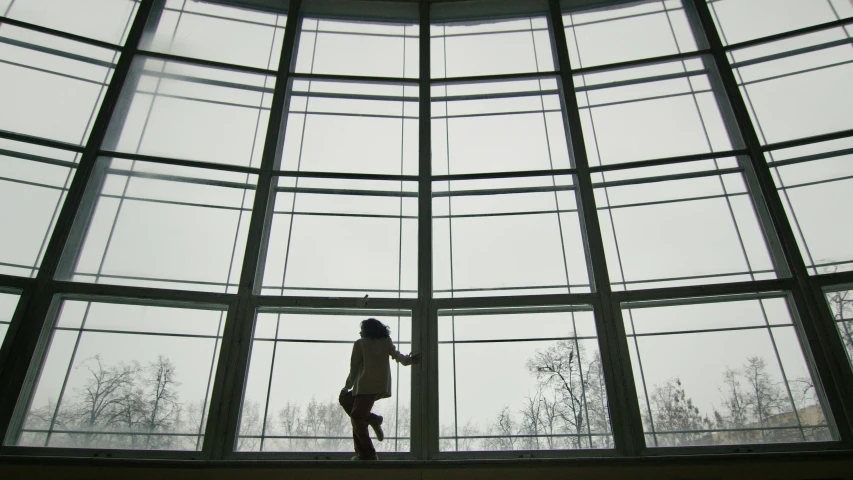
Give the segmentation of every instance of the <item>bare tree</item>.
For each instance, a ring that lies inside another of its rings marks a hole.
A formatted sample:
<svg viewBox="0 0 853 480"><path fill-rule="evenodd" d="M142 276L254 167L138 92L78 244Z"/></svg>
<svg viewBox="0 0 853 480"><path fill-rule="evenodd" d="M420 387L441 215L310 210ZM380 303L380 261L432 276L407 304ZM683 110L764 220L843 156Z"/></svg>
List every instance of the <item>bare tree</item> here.
<svg viewBox="0 0 853 480"><path fill-rule="evenodd" d="M150 448L153 442L162 444L171 442L169 437L155 438L154 432L168 433L172 427L179 423L181 406L176 388L181 384L177 381L175 367L169 358L159 354L157 360L150 363L146 369L143 381L145 388L143 405L145 410L141 427L148 433L146 437L146 448Z"/></svg>
<svg viewBox="0 0 853 480"><path fill-rule="evenodd" d="M83 438L83 446L92 446L97 439L102 437L101 433L121 425L122 417L122 402L124 393L131 388L139 371L139 365L135 363L130 365L122 364L114 366L105 366L98 354L83 363L79 368L85 368L88 372L87 379L83 387L76 390L78 400L69 409L71 418L76 428L87 432Z"/></svg>
<svg viewBox="0 0 853 480"><path fill-rule="evenodd" d="M709 419L701 414L691 398L687 396L683 386L679 378L672 378L660 385L655 386L650 397L652 416L651 420L647 415L643 415L647 431L653 431L659 446L673 446L696 445L710 443L710 434L707 430L711 429L711 423Z"/></svg>

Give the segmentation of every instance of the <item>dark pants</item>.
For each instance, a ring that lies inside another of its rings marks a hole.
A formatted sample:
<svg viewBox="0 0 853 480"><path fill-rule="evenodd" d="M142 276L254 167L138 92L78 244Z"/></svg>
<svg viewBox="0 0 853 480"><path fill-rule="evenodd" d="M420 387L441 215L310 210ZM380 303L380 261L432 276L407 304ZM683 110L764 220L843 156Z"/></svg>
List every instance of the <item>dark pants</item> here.
<svg viewBox="0 0 853 480"><path fill-rule="evenodd" d="M369 435L368 426L373 423L378 423L381 417L371 412L372 407L378 398L378 394L353 395L351 390L340 394L339 399L340 404L350 417L353 430L353 436L355 452L360 458L368 458L374 456L376 452Z"/></svg>

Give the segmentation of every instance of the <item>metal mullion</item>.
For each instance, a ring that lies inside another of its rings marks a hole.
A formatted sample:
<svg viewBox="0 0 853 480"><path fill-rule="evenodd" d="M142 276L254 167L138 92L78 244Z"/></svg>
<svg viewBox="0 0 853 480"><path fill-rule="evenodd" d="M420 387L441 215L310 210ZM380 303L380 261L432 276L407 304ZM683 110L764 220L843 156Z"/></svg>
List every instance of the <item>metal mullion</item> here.
<svg viewBox="0 0 853 480"><path fill-rule="evenodd" d="M846 148L844 149L802 156L790 159L780 160L776 160L768 162L768 166L771 168L777 168L790 165L832 158L853 154L853 148Z"/></svg>
<svg viewBox="0 0 853 480"><path fill-rule="evenodd" d="M28 381L36 381L28 372L36 354L37 346L50 312L55 286L53 280L58 268L64 245L70 234L73 221L81 204L84 192L92 174L97 160L97 153L106 136L107 130L123 85L129 74L136 49L153 9L154 0L143 0L140 4L126 43L120 50L121 54L91 132L76 173L70 187L50 241L47 248L33 289L32 300L27 303L22 319L23 324L15 336L9 355L14 360L6 364L0 372L0 390L7 392L23 392ZM0 438L6 438L15 410L17 395L8 395L0 399Z"/></svg>
<svg viewBox="0 0 853 480"><path fill-rule="evenodd" d="M779 187L779 190L790 190L805 187L825 184L834 182L839 181L843 181L853 179L853 175L844 176L827 179L820 180L792 185L782 186Z"/></svg>
<svg viewBox="0 0 853 480"><path fill-rule="evenodd" d="M452 218L456 219L463 218L476 218L493 217L514 216L535 215L550 214L573 213L577 213L579 209L560 209L558 210L547 210L531 211L509 212L480 213L464 214L444 215L434 215L433 219L445 219ZM454 289L454 291L465 291L460 289ZM413 217L402 217L405 218L415 218ZM496 288L500 290L504 288ZM564 288L567 285L563 285Z"/></svg>
<svg viewBox="0 0 853 480"><path fill-rule="evenodd" d="M727 151L713 152L656 159L596 166L591 166L589 169L591 173L605 173L613 171L628 170L637 168L652 167L714 159L734 156L746 153L746 150L738 149Z"/></svg>
<svg viewBox="0 0 853 480"><path fill-rule="evenodd" d="M521 29L517 29L494 31L489 31L465 33L453 33L449 34L445 33L436 35L431 35L430 38L433 39L444 38L442 39L459 37L478 36L483 36L504 34L513 33L523 33L541 31L547 31L547 28L539 27L541 28Z"/></svg>
<svg viewBox="0 0 853 480"><path fill-rule="evenodd" d="M552 294L528 295L516 297L469 297L437 298L433 300L436 310L474 309L481 308L503 308L544 307L555 306L562 307L576 305L596 305L598 295L590 293ZM553 287L565 289L565 284Z"/></svg>
<svg viewBox="0 0 853 480"><path fill-rule="evenodd" d="M257 168L215 163L193 160L187 160L165 157L161 157L141 154L122 152L107 150L99 150L98 155L104 157L167 165L195 168L209 170L223 171L237 173L256 174L260 172ZM253 185L248 185L253 188Z"/></svg>
<svg viewBox="0 0 853 480"><path fill-rule="evenodd" d="M236 23L240 23L265 27L270 27L276 29L283 29L285 28L277 24L266 23L225 16L211 14L207 13L190 11L173 7L163 9L166 11L179 13L179 14L224 20ZM282 15L287 15L286 11L282 12L263 12L265 13L276 14L277 16Z"/></svg>
<svg viewBox="0 0 853 480"><path fill-rule="evenodd" d="M578 68L573 70L573 75L586 75L613 71L636 67L649 66L697 58L709 53L708 49L698 49L698 50L661 56L627 61L602 65Z"/></svg>
<svg viewBox="0 0 853 480"><path fill-rule="evenodd" d="M21 63L0 59L0 63L11 65L17 67L40 72L86 83L103 86L107 86L109 84L85 78L59 72Z"/></svg>
<svg viewBox="0 0 853 480"><path fill-rule="evenodd" d="M538 193L546 193L562 191L574 191L577 187L573 185L554 185L556 186L532 187L504 188L496 189L470 190L448 191L433 192L433 198L469 196L481 196L511 194Z"/></svg>
<svg viewBox="0 0 853 480"><path fill-rule="evenodd" d="M170 290L147 287L74 282L56 281L56 290L63 292L66 297L70 295L94 299L115 298L139 301L152 300L161 300L172 305L176 302L191 302L197 309L199 304L213 305L211 308L230 303L234 295L228 294L198 291L178 290Z"/></svg>
<svg viewBox="0 0 853 480"><path fill-rule="evenodd" d="M849 137L853 137L853 129L849 129L830 133L823 134L791 140L768 144L761 147L761 151L766 151L784 149L808 145L811 144L831 141Z"/></svg>
<svg viewBox="0 0 853 480"><path fill-rule="evenodd" d="M847 289L853 289L853 271L847 271L843 272L839 272L819 275L812 277L813 283L825 288L838 286Z"/></svg>
<svg viewBox="0 0 853 480"><path fill-rule="evenodd" d="M310 81L350 83L366 83L399 86L397 85L403 85L414 86L418 84L416 79L393 77L362 76L354 75L322 74L299 72L290 72L290 78L296 81Z"/></svg>
<svg viewBox="0 0 853 480"><path fill-rule="evenodd" d="M810 53L816 51L837 47L853 43L853 39L847 38L823 43L806 47L799 48L765 56L737 62L730 63L730 68L735 69L787 58L794 56Z"/></svg>
<svg viewBox="0 0 853 480"><path fill-rule="evenodd" d="M298 34L301 21L301 0L290 0L284 37L278 67L255 196L248 231L237 296L229 312L220 360L212 393L211 410L207 425L203 451L212 458L220 459L234 457L233 449L239 432L240 409L242 402L243 390L248 372L248 363L255 317L256 298L254 294L255 285L261 283L267 226L271 220L275 196L273 190L276 161L280 157L285 126L288 97L287 93L298 46ZM214 406L218 406L218 411L214 415Z"/></svg>
<svg viewBox="0 0 853 480"><path fill-rule="evenodd" d="M479 76L455 77L436 78L431 80L431 86L445 86L465 84L491 83L507 81L528 80L533 81L543 79L549 79L557 76L559 72L551 71L533 72L487 75Z"/></svg>
<svg viewBox="0 0 853 480"><path fill-rule="evenodd" d="M122 169L106 167L105 173L120 176L125 176L131 178L139 178L186 184L192 184L236 189L241 190L254 190L254 185L246 183L233 182L183 176ZM127 195L121 195L122 198L127 198Z"/></svg>
<svg viewBox="0 0 853 480"><path fill-rule="evenodd" d="M651 83L687 78L704 75L708 73L704 68L700 70L688 70L681 72L656 75L648 77L641 77L595 84L576 87L575 92L584 92L604 89L615 88ZM693 94L692 90L682 94ZM702 57L696 57L697 61ZM682 65L685 60L681 60Z"/></svg>
<svg viewBox="0 0 853 480"><path fill-rule="evenodd" d="M578 171L577 177L578 207L581 211L582 225L589 254L590 273L594 287L597 308L594 313L600 348L615 448L617 452L627 455L635 455L643 444L643 432L624 327L612 294L603 241L595 201L590 168L587 157L584 137L563 21L559 0L549 0L549 18L557 63L559 67L563 92L562 101L566 111L568 147Z"/></svg>
<svg viewBox="0 0 853 480"><path fill-rule="evenodd" d="M853 23L853 16L847 18L790 31L777 34L752 40L745 41L725 46L726 51L736 50L755 46L804 35L831 29L837 27L843 27L849 24Z"/></svg>
<svg viewBox="0 0 853 480"><path fill-rule="evenodd" d="M434 293L440 293L445 294L454 292L458 293L463 292L498 292L513 291L536 290L557 290L566 288L568 286L564 285L550 285L528 286L498 287L457 288L451 289L436 289ZM589 288L590 284L572 284L571 287L582 287ZM471 298L469 297L441 297L444 298ZM543 295L554 295L552 294L540 294Z"/></svg>
<svg viewBox="0 0 853 480"><path fill-rule="evenodd" d="M12 132L0 129L0 138L11 140L23 143L33 144L50 148L73 151L79 153L83 153L86 147L65 142L47 139L26 134Z"/></svg>
<svg viewBox="0 0 853 480"><path fill-rule="evenodd" d="M699 90L691 92L686 92L660 95L610 102L601 103L579 107L581 110L605 107L612 106L625 105L633 103L645 102L655 100L659 100L673 98L701 93L707 93L713 91L709 89L707 90Z"/></svg>
<svg viewBox="0 0 853 480"><path fill-rule="evenodd" d="M115 50L121 50L122 46L70 33L18 20L3 16L0 16L0 24L5 24L29 30L86 44L106 49Z"/></svg>
<svg viewBox="0 0 853 480"><path fill-rule="evenodd" d="M70 161L60 160L48 157L38 155L19 152L0 148L0 155L26 160L34 162L75 169L77 167L77 163Z"/></svg>
<svg viewBox="0 0 853 480"><path fill-rule="evenodd" d="M5 291L7 287L16 290L25 290L31 288L35 283L34 279L4 274L0 274L0 289Z"/></svg>
<svg viewBox="0 0 853 480"><path fill-rule="evenodd" d="M738 173L742 173L744 169L741 166L721 169L691 172L658 176L654 177L644 177L632 179L608 181L593 183L593 188L603 188L625 186L631 185L653 183L671 181L719 176Z"/></svg>
<svg viewBox="0 0 853 480"><path fill-rule="evenodd" d="M433 258L432 149L431 78L431 7L430 2L421 1L419 7L419 74L418 83L419 93L418 208L418 249L417 300L412 317L412 350L418 349L423 356L422 366L413 369L411 381L412 388L411 395L412 400L411 453L416 459L427 460L439 453L438 368L438 325L436 311L433 304Z"/></svg>
<svg viewBox="0 0 853 480"><path fill-rule="evenodd" d="M621 304L629 304L631 308L640 308L632 303L670 300L685 303L702 303L702 297L711 302L718 302L722 299L718 297L735 298L739 295L773 294L790 289L793 283L788 279L772 279L770 280L761 280L737 282L720 284L697 285L674 287L663 287L652 289L614 292L613 295L616 301ZM678 300L684 298L684 302Z"/></svg>
<svg viewBox="0 0 853 480"><path fill-rule="evenodd" d="M484 100L524 98L529 97L537 97L555 95L559 95L559 90L555 89L539 90L493 93L474 94L458 95L432 96L431 100L436 103L447 102ZM541 82L542 79L537 80Z"/></svg>
<svg viewBox="0 0 853 480"><path fill-rule="evenodd" d="M216 61L152 51L143 49L139 49L138 54L146 58L151 58L164 61L182 63L188 64L196 66L212 68L220 70L236 71L242 73L246 73L267 76L275 76L276 71L230 63Z"/></svg>
<svg viewBox="0 0 853 480"><path fill-rule="evenodd" d="M713 328L660 332L638 333L628 334L629 338L638 337L668 336L675 335L695 334L721 332L752 330L767 330L769 331L775 328L790 327L794 327L794 324L767 324L769 325L746 326L741 327ZM801 427L797 426L792 428L798 429Z"/></svg>
<svg viewBox="0 0 853 480"><path fill-rule="evenodd" d="M295 177L318 178L354 180L382 180L410 182L414 182L418 180L418 176L412 175L370 174L354 173L332 172L310 171L295 171L275 170L274 175L278 177Z"/></svg>
<svg viewBox="0 0 853 480"><path fill-rule="evenodd" d="M360 310L353 298L327 297L289 296L278 296L258 295L254 301L256 308L265 310L281 308L286 309L290 307L321 309L325 311L332 309ZM413 310L417 305L417 299L398 299L390 297L387 298L369 298L370 306L367 310Z"/></svg>
<svg viewBox="0 0 853 480"><path fill-rule="evenodd" d="M22 41L4 37L0 37L0 43L10 45L28 50L31 50L76 61L106 68L112 68L117 65L109 62L88 57L84 55L69 53L62 50ZM111 52L116 52L116 49L112 49Z"/></svg>
<svg viewBox="0 0 853 480"><path fill-rule="evenodd" d="M482 173L460 174L436 175L431 177L434 182L443 181L454 181L471 180L515 178L528 177L544 177L568 175L575 175L578 169L572 168L566 169L540 170L504 172L490 172Z"/></svg>
<svg viewBox="0 0 853 480"><path fill-rule="evenodd" d="M836 429L841 439L848 445L853 443L853 412L846 407L853 404L853 375L843 346L834 325L826 302L816 296L811 284L807 269L769 168L765 162L760 140L750 118L745 101L740 93L733 69L729 68L726 52L715 26L709 7L704 1L691 0L686 4L688 17L694 16L691 26L704 31L704 38L710 46L720 82L743 140L749 152L748 159L742 162L753 199L753 203L758 209L759 219L766 214L769 218L762 223L770 244L771 256L776 257L774 263L784 263L791 270L793 303L799 315L798 327L800 342L809 348L804 348L812 376L820 380L824 387L821 403L830 407L829 415L837 415Z"/></svg>
<svg viewBox="0 0 853 480"><path fill-rule="evenodd" d="M324 188L300 187L289 187L277 186L273 188L276 193L283 192L308 194L329 195L365 196L378 197L413 198L417 198L417 192L378 190L362 190L346 189Z"/></svg>
<svg viewBox="0 0 853 480"><path fill-rule="evenodd" d="M561 111L558 109L552 109L544 110L538 109L540 110L525 110L506 112L496 112L474 113L466 114L444 115L438 115L431 117L434 119L469 118L500 116L521 115L525 115L547 113L555 113Z"/></svg>
<svg viewBox="0 0 853 480"><path fill-rule="evenodd" d="M350 93L342 93L324 92L292 91L290 94L291 97L314 98L340 99L347 100L381 101L388 102L409 102L413 103L417 102L417 98L400 95L391 96ZM295 113L306 113L301 111L295 111Z"/></svg>
<svg viewBox="0 0 853 480"><path fill-rule="evenodd" d="M847 65L853 63L853 60L845 60L845 61L833 63L791 72L748 81L740 81L739 85L746 87L747 86L769 81L776 80L793 76L822 70Z"/></svg>

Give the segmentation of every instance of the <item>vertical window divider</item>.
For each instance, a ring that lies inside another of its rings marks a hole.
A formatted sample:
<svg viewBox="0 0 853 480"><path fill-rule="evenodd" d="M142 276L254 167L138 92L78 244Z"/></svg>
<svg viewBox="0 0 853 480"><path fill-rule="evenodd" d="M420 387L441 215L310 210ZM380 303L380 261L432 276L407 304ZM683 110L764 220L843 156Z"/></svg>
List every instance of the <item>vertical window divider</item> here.
<svg viewBox="0 0 853 480"><path fill-rule="evenodd" d="M233 458L239 427L242 396L248 370L257 302L254 285L261 285L263 275L264 255L274 208L275 194L272 187L276 178L273 173L281 155L289 100L290 75L295 63L301 22L301 0L290 0L288 8L283 42L272 100L250 223L248 228L247 239L236 300L230 306L212 396L203 449L205 457L214 459Z"/></svg>
<svg viewBox="0 0 853 480"><path fill-rule="evenodd" d="M738 161L743 167L751 196L761 218L764 205L768 218L759 220L773 230L771 235L766 235L774 263L780 275L790 274L793 281L792 298L797 312L792 312L804 347L804 352L814 376L823 386L822 402L830 407L825 413L828 417L834 417L836 432L847 446L853 443L853 413L848 406L853 405L853 373L848 366L843 346L832 322L832 316L824 300L817 297L793 232L763 153L758 135L749 115L746 104L739 90L734 73L727 60L726 51L716 28L709 8L705 0L685 0L685 10L697 41L706 42L710 48L714 71L717 75L737 126L739 135L748 150L748 159ZM780 271L780 266L791 271ZM721 102L721 109L727 102Z"/></svg>
<svg viewBox="0 0 853 480"><path fill-rule="evenodd" d="M577 170L577 200L584 242L590 259L593 292L598 294L594 307L594 316L600 347L615 447L621 455L636 456L644 446L642 422L632 372L627 340L618 304L614 300L612 293L599 221L595 205L594 193L572 73L568 48L559 0L549 0L549 23L562 92L561 99L566 116L566 127L569 153Z"/></svg>
<svg viewBox="0 0 853 480"><path fill-rule="evenodd" d="M26 381L42 331L49 316L54 290L54 277L57 272L66 242L71 239L73 224L96 166L98 153L104 142L123 87L130 75L133 61L150 18L157 15L157 6L163 5L162 0L141 0L140 4L125 43L121 48L119 58L87 142L57 221L28 301L20 303L18 309L25 311L19 320L22 325L16 329L12 344L8 351L8 358L13 359L0 369L0 392L18 392L18 395L4 395L0 401L0 440L7 438L20 393L28 390Z"/></svg>

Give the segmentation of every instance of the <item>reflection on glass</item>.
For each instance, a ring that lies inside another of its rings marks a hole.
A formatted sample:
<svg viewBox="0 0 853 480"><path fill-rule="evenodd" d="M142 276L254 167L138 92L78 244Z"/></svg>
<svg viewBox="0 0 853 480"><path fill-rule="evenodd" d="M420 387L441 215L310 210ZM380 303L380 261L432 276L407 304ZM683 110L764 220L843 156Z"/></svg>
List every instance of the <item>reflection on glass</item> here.
<svg viewBox="0 0 853 480"><path fill-rule="evenodd" d="M843 343L849 360L853 367L853 290L838 290L826 293L826 297L838 331Z"/></svg>
<svg viewBox="0 0 853 480"><path fill-rule="evenodd" d="M328 311L307 308L257 312L248 373L242 405L236 450L260 452L352 452L351 421L338 402L338 395L348 375L353 342L359 338L360 322L368 317L373 317L390 327L393 343L404 354L411 350L411 314L407 311ZM391 362L392 396L375 403L372 412L384 417L382 425L385 435L384 442L373 442L378 452L410 452L411 396L411 370Z"/></svg>
<svg viewBox="0 0 853 480"><path fill-rule="evenodd" d="M785 297L768 297L754 300L720 299L714 303L654 304L656 303L623 305L623 314L647 444L653 447L826 441L834 439L820 402L819 389L806 363Z"/></svg>
<svg viewBox="0 0 853 480"><path fill-rule="evenodd" d="M13 445L46 447L151 450L201 450L214 376L226 314L225 310L212 310L112 303L67 299L62 302L54 325L50 331L47 351L38 372L35 388L18 404L26 406L20 429L15 434Z"/></svg>
<svg viewBox="0 0 853 480"><path fill-rule="evenodd" d="M547 307L542 309L530 308L525 312L477 310L439 312L439 392L440 451L548 450L614 448L601 360L592 312L590 307Z"/></svg>

